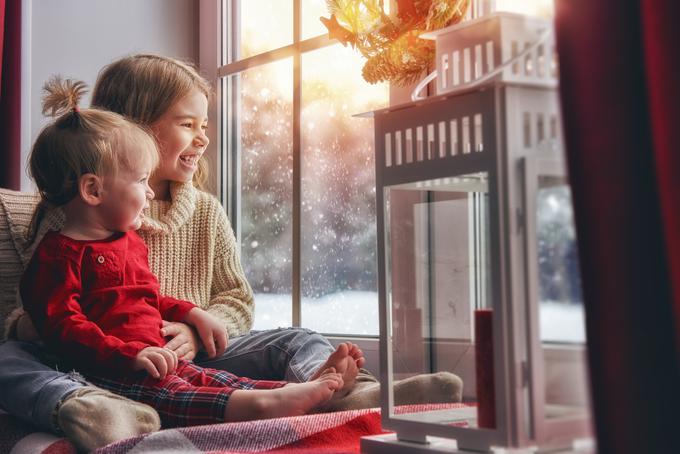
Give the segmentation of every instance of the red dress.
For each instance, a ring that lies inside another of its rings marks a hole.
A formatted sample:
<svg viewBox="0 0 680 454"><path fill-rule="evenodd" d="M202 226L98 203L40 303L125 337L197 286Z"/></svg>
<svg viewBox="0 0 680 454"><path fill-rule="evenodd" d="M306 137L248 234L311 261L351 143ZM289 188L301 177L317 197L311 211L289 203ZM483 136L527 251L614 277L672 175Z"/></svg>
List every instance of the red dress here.
<svg viewBox="0 0 680 454"><path fill-rule="evenodd" d="M145 242L134 232L122 233L102 241L78 241L55 232L48 232L38 246L21 280L20 289L24 308L30 315L47 347L83 370L105 371L113 373L128 370L139 351L148 346L163 346L165 342L160 332L163 320L182 322L195 304L160 295L158 281L148 267L148 254Z"/></svg>
<svg viewBox="0 0 680 454"><path fill-rule="evenodd" d="M182 322L189 311L195 307L193 303L161 295L158 280L148 267L148 252L145 243L135 232L119 233L105 240L93 241L74 240L57 232L48 232L37 247L21 280L20 291L24 309L29 313L46 347L85 373L90 381L115 392L151 405L157 409L165 426L196 425L222 421L229 396L235 389L269 389L284 386L287 382L255 380L236 376L228 372L199 367L190 362L181 360L176 372L162 380L155 379L143 371L132 371L132 361L141 350L150 346L162 347L166 343L160 332L163 320Z"/></svg>

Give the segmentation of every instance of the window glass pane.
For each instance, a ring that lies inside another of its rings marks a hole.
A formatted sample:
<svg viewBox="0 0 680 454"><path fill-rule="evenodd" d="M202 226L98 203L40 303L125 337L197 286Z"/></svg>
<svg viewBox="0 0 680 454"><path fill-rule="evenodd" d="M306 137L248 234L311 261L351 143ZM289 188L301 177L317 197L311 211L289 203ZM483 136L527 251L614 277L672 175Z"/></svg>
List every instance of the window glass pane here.
<svg viewBox="0 0 680 454"><path fill-rule="evenodd" d="M319 18L322 17L328 17L330 16L327 5L325 0L302 0L302 40L329 33L328 31Z"/></svg>
<svg viewBox="0 0 680 454"><path fill-rule="evenodd" d="M388 356L392 362L390 372L393 382L422 373L452 372L462 378L466 389L466 395L477 400L479 406L451 409L440 409L424 415L422 407L409 407L393 418L408 420L426 420L431 423L464 425L471 428L488 427L488 421L483 414L477 415L478 408L489 408L483 402L488 393L489 380L476 380L473 373L489 366L494 354L489 349L491 342L491 317L498 300L491 296L492 274L491 263L498 258L493 255L489 243L491 220L489 216L490 200L488 172L480 172L459 176L384 187L386 296L387 310L391 323L388 327ZM410 396L414 404L434 403L432 395ZM391 387L390 391L397 406L400 400ZM485 353L469 354L478 349Z"/></svg>
<svg viewBox="0 0 680 454"><path fill-rule="evenodd" d="M239 2L240 22L240 57L244 58L292 44L293 40L293 2L280 0L244 0Z"/></svg>
<svg viewBox="0 0 680 454"><path fill-rule="evenodd" d="M586 340L583 302L570 188L563 177L540 176L536 198L539 308L539 329L543 352L545 415L547 419L568 419L587 416L589 410L585 350ZM556 342L571 344L571 348L556 345Z"/></svg>
<svg viewBox="0 0 680 454"><path fill-rule="evenodd" d="M302 326L326 333L378 334L378 313L373 124L372 119L356 118L351 115L386 106L388 96L386 85L370 85L361 78L362 57L350 48L336 45L304 54L302 58L302 91L301 142L302 150L301 251Z"/></svg>
<svg viewBox="0 0 680 454"><path fill-rule="evenodd" d="M540 317L540 332L542 341L585 343L585 334L584 311L576 241L570 190L566 183L555 178L547 177L540 177L537 198L537 229Z"/></svg>
<svg viewBox="0 0 680 454"><path fill-rule="evenodd" d="M257 310L255 312L255 329L265 329L292 325L291 279L292 275L292 58L251 69L241 73L241 96L240 111L236 116L240 118L241 158L241 241L242 261L246 275L254 291Z"/></svg>

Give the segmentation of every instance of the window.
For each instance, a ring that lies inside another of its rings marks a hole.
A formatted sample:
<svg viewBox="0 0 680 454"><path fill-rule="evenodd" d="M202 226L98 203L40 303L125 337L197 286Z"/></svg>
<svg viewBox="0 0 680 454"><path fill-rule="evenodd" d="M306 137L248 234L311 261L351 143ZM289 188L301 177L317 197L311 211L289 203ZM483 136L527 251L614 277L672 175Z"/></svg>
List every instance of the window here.
<svg viewBox="0 0 680 454"><path fill-rule="evenodd" d="M222 173L222 193L241 246L241 260L255 295L257 311L254 329L266 329L281 326L302 326L329 334L378 335L378 317L373 120L352 115L387 106L388 85L370 85L361 78L362 58L358 53L329 39L319 17L327 14L325 0L222 0L222 61L217 64L221 87L222 144L219 148Z"/></svg>
<svg viewBox="0 0 680 454"><path fill-rule="evenodd" d="M536 197L536 244L538 265L539 315L541 340L548 342L586 343L583 300L581 289L581 282L570 188L565 179L546 176L539 176Z"/></svg>

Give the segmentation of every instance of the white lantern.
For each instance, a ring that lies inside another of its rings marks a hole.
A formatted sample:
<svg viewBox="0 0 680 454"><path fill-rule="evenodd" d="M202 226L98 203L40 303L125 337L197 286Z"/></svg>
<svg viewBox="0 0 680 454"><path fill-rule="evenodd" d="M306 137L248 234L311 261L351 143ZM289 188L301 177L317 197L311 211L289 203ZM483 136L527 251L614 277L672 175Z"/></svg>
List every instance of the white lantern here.
<svg viewBox="0 0 680 454"><path fill-rule="evenodd" d="M573 448L576 441L591 436L585 365L585 340L577 261L569 192L561 156L561 136L553 50L547 21L507 13L495 13L429 35L437 40L438 96L432 98L375 112L377 218L378 227L382 425L395 434L362 438L363 452L452 452ZM395 406L394 382L416 374L443 371L454 372L464 380L464 404L435 404L429 396L411 396L411 406Z"/></svg>

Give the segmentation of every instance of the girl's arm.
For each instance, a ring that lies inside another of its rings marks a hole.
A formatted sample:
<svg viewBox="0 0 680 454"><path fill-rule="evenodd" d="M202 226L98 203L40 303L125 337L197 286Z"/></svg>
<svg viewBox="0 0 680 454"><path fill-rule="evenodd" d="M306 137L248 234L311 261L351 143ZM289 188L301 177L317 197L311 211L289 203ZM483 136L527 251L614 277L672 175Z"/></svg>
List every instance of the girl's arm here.
<svg viewBox="0 0 680 454"><path fill-rule="evenodd" d="M220 206L217 210L215 232L215 243L214 272L212 277L211 298L205 310L223 322L230 337L234 337L249 332L252 327L254 306L253 293L243 271L234 234L224 210Z"/></svg>

